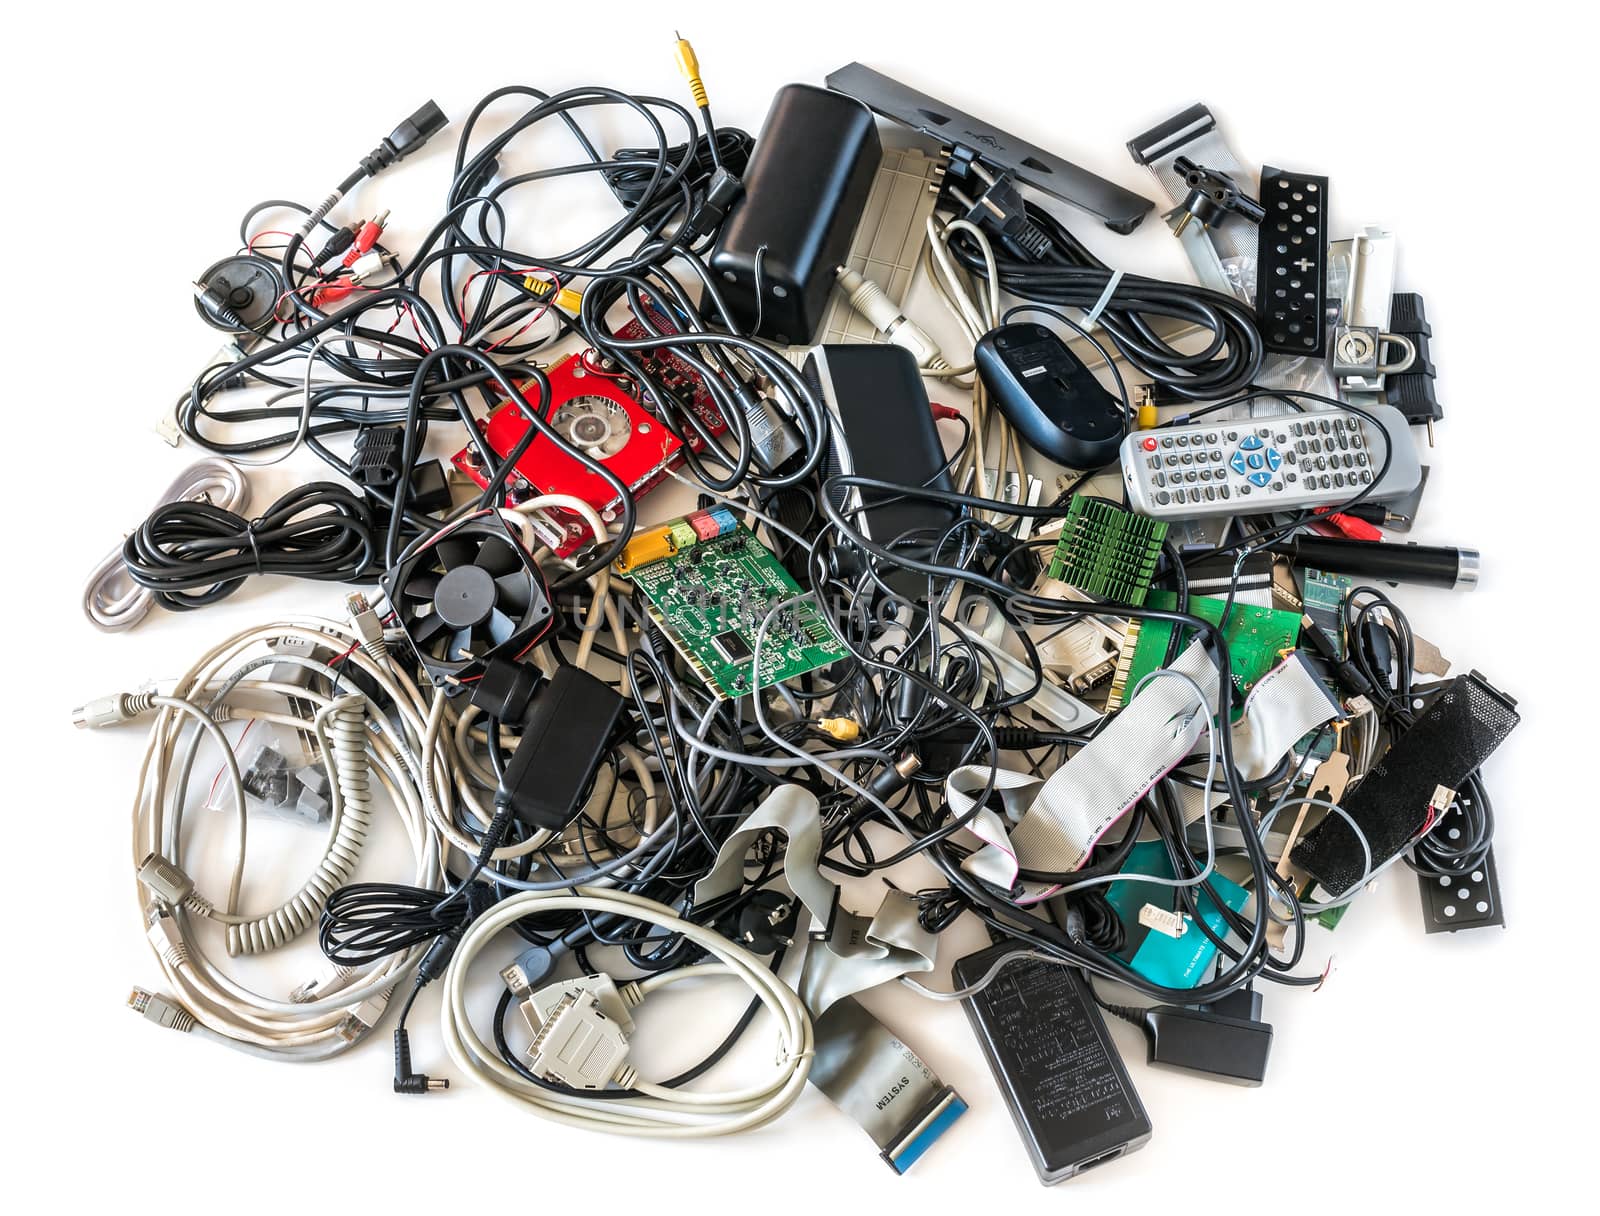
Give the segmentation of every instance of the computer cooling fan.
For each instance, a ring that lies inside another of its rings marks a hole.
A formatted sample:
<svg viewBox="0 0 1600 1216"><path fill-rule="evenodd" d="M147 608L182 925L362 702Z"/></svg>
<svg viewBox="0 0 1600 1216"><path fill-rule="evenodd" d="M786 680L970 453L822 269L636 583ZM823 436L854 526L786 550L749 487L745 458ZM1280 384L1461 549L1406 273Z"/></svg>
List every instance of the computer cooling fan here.
<svg viewBox="0 0 1600 1216"><path fill-rule="evenodd" d="M492 655L516 656L533 643L549 624L553 612L539 570L499 517L464 522L399 563L382 577L381 584L413 649L436 685L477 675Z"/></svg>

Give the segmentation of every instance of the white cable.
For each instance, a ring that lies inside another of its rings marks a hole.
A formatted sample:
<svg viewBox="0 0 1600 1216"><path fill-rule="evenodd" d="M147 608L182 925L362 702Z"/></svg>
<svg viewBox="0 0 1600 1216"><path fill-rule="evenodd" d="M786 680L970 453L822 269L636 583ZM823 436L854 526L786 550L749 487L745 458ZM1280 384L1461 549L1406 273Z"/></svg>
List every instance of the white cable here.
<svg viewBox="0 0 1600 1216"><path fill-rule="evenodd" d="M85 615L96 628L109 633L131 629L147 615L154 603L154 592L137 584L127 575L122 556L123 546L119 544L110 550L92 572L85 586L83 608ZM236 514L242 514L249 501L249 486L241 469L223 458L209 457L197 461L183 470L157 500L156 507L182 501L204 501Z"/></svg>
<svg viewBox="0 0 1600 1216"><path fill-rule="evenodd" d="M423 808L419 777L431 767L449 783L449 754L419 755L426 707L422 692L394 667L371 657L347 624L316 618L295 618L248 629L211 648L177 681L170 696L143 694L121 699L128 716L155 709L133 809L134 866L154 853L185 878L183 816L199 742L206 737L222 749L228 801L238 825L237 848L226 898L215 903L195 894L173 902L141 882L140 907L172 997L136 990L130 1004L149 1019L254 1054L305 1060L334 1056L362 1039L382 1017L389 995L421 957L420 946L340 977L331 994L316 1000L281 998L254 991L225 972L208 955L197 922L206 919L228 926L229 949L274 949L314 923L328 892L348 879L371 822L371 779L387 793L415 856L413 883L438 888L441 878L439 847ZM305 730L303 717L256 708L266 694L301 700L316 707L315 724L329 774L332 811L327 845L298 894L260 917L237 909L246 862L246 811L237 758L219 723L232 718L290 722ZM329 696L305 687L249 677L270 664L301 665L336 681L341 674L328 665L342 655L341 670L356 668L394 704L387 719L364 712L365 696ZM281 638L310 643L310 656L268 651L266 645Z"/></svg>
<svg viewBox="0 0 1600 1216"><path fill-rule="evenodd" d="M814 1052L812 1023L798 996L771 972L768 961L730 942L713 929L683 920L666 906L630 893L581 887L568 894L520 893L507 898L475 921L458 946L443 982L441 1029L446 1047L457 1068L491 1088L495 1094L546 1119L590 1130L658 1138L693 1138L726 1135L762 1127L788 1110L804 1089ZM522 917L552 911L576 911L641 920L685 937L717 958L721 964L664 973L640 982L641 992L703 976L734 976L747 985L777 1022L778 1039L774 1070L764 1081L739 1090L717 1093L670 1089L637 1080L634 1085L641 1097L600 1101L534 1086L503 1062L493 1044L484 1042L473 1028L467 1008L468 975L477 956L503 930Z"/></svg>

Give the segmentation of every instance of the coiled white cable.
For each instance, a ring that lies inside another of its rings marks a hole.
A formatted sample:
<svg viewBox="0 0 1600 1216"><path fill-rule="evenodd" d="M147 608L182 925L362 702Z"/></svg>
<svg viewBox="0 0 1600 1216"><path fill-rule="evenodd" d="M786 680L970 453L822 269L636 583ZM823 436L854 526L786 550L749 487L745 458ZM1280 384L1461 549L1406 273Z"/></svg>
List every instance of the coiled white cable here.
<svg viewBox="0 0 1600 1216"><path fill-rule="evenodd" d="M366 748L366 698L358 693L341 697L319 711L313 727L326 755L330 756L330 836L325 852L312 874L295 894L266 915L227 926L227 950L233 956L265 953L285 945L317 923L331 893L349 881L360 858L371 823L370 769Z"/></svg>
<svg viewBox="0 0 1600 1216"><path fill-rule="evenodd" d="M437 888L442 882L438 839L429 829L420 788L421 773L431 767L446 788L453 781L451 758L443 749L425 757L419 750L428 706L422 692L397 668L371 658L345 624L318 618L296 618L244 631L215 646L176 682L172 695L128 698L129 711L157 710L139 779L133 819L135 864L155 852L182 870L184 806L200 740L207 737L222 749L227 793L237 828L238 848L226 900L209 901L194 895L172 906L141 886L141 908L172 997L140 993L136 1010L167 1010L160 1023L254 1054L297 1060L325 1059L359 1042L379 1021L392 991L420 959L420 946L340 977L331 994L312 1000L273 997L250 989L228 975L209 958L196 922L207 918L226 926L229 948L249 953L281 946L316 922L328 891L348 880L372 825L374 778L392 803L415 857L413 884ZM268 693L317 705L314 723L329 771L331 812L328 843L311 876L294 897L262 917L237 913L245 862L246 810L237 759L218 722L226 719L261 720L304 730L303 717L258 708L261 696ZM328 696L306 687L247 677L268 664L299 665L336 680L335 658L343 671L357 667L393 706L386 719L367 713L364 695ZM267 643L283 638L311 644L311 656L266 651Z"/></svg>
<svg viewBox="0 0 1600 1216"><path fill-rule="evenodd" d="M457 1068L489 1086L498 1095L555 1122L597 1131L657 1138L693 1138L726 1135L762 1127L788 1110L803 1092L814 1053L812 1021L797 995L770 970L768 961L728 941L710 928L680 919L669 907L630 893L581 887L567 894L524 892L507 898L474 922L458 946L444 980L441 1027L447 1049ZM638 1080L633 1083L641 1097L599 1101L536 1087L504 1063L493 1045L484 1042L472 1026L467 1008L468 975L476 958L499 933L521 917L547 911L579 911L638 919L685 936L717 958L720 964L663 973L640 982L641 992L700 977L735 976L748 986L777 1021L778 1037L775 1068L766 1081L739 1090L715 1093L670 1089Z"/></svg>
<svg viewBox="0 0 1600 1216"><path fill-rule="evenodd" d="M154 602L153 593L128 577L122 558L123 545L119 543L109 551L91 573L85 587L82 603L85 615L96 628L106 632L119 632L136 626L149 612ZM227 460L210 456L195 462L183 470L157 500L156 507L179 501L205 501L237 515L243 512L249 501L249 487L242 470Z"/></svg>

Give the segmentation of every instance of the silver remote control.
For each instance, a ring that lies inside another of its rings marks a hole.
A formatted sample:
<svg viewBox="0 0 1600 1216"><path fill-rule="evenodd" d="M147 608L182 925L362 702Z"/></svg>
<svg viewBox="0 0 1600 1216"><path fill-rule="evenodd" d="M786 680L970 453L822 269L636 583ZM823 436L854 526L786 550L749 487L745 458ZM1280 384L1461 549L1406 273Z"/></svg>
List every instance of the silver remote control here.
<svg viewBox="0 0 1600 1216"><path fill-rule="evenodd" d="M1406 418L1391 406L1361 406L1381 422L1388 435L1353 411L1335 409L1225 422L1211 422L1136 432L1124 438L1120 454L1130 508L1153 518L1175 520L1222 515L1261 514L1340 504L1371 486L1383 468L1386 451L1392 451L1389 467L1367 500L1379 501L1401 497L1415 490L1421 479L1421 466Z"/></svg>

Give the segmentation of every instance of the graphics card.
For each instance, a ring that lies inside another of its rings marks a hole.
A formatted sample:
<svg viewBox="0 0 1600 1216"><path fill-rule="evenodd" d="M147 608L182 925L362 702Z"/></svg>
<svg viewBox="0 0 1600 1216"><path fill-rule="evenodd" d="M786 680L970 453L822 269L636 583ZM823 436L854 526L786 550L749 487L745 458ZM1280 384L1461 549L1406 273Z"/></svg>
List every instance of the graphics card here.
<svg viewBox="0 0 1600 1216"><path fill-rule="evenodd" d="M682 443L625 388L626 380L590 366L582 356L569 356L548 369L552 399L547 410L536 385L529 384L523 391L529 406L542 412L552 428L570 443L612 471L636 497L657 484L681 455ZM569 494L591 504L608 523L619 515L620 501L610 483L541 436L532 442L508 476L512 504L543 494ZM532 425L521 406L508 402L477 422L485 445L499 459L515 448ZM590 540L587 528L575 514L551 507L546 513L563 534L553 547L559 556L568 556ZM452 458L453 465L482 488L487 488L490 469L476 447L469 445Z"/></svg>

